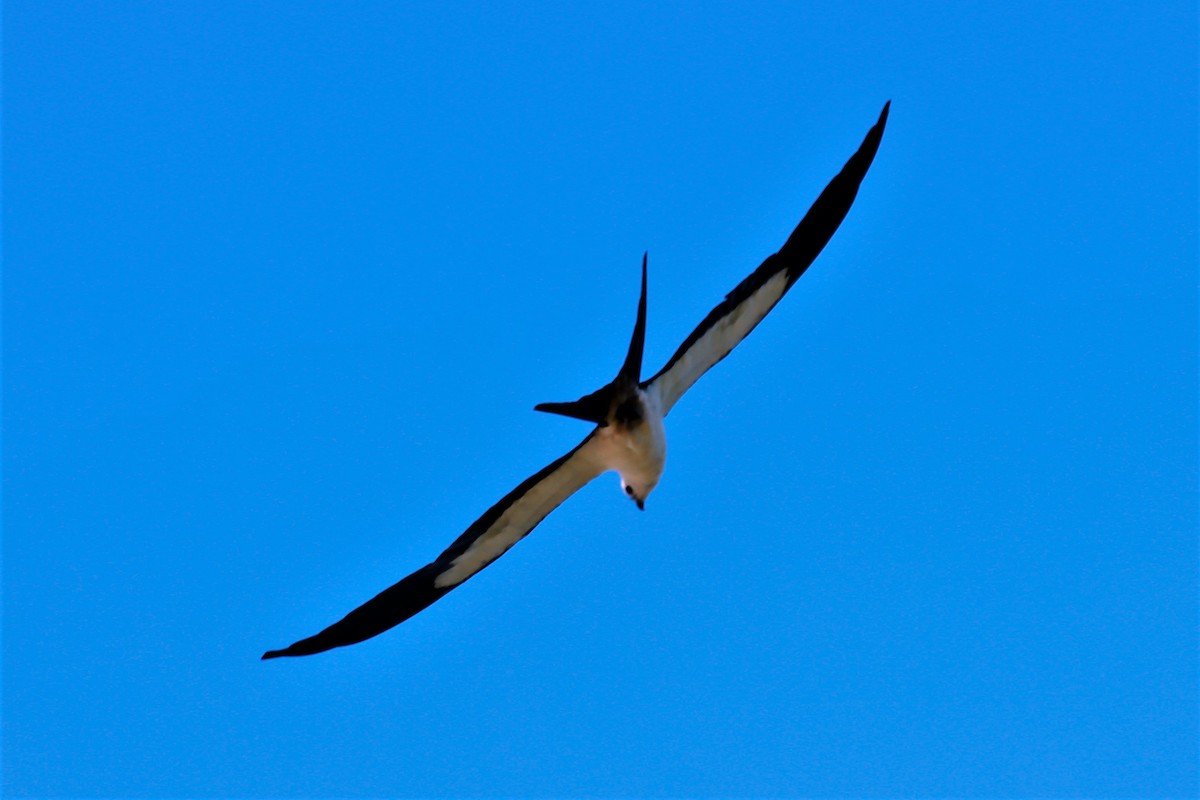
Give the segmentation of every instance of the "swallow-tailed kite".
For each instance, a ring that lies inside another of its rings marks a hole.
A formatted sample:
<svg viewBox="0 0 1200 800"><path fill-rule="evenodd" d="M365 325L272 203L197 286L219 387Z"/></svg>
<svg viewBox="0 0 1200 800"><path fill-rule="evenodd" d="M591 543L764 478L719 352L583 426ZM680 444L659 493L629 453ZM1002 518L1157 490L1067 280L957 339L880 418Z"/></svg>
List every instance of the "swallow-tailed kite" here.
<svg viewBox="0 0 1200 800"><path fill-rule="evenodd" d="M682 395L753 330L814 261L847 214L878 149L888 115L890 102L842 170L833 178L778 252L770 256L715 307L652 378L640 380L646 316L646 260L644 255L636 321L627 356L614 381L574 402L539 404L535 409L585 420L596 425L579 445L517 486L479 518L437 558L318 633L283 649L266 652L262 659L308 655L369 639L412 617L482 570L533 530L554 509L590 481L606 471L617 471L623 492L641 509L663 473L666 450L664 419Z"/></svg>

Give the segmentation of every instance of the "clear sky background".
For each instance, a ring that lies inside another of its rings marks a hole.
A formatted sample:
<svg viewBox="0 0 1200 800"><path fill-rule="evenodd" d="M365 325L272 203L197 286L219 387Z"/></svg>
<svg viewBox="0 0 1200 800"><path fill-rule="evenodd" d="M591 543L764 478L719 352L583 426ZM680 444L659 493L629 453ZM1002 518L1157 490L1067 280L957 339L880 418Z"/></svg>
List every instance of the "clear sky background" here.
<svg viewBox="0 0 1200 800"><path fill-rule="evenodd" d="M1197 11L1195 3L739 3L571 4L22 2L4 3L4 324L3 793L12 797L708 796L1194 797L1197 789ZM438 553L493 501L583 437L586 424L531 412L535 402L576 398L614 375L629 339L643 249L651 266L646 372L657 368L712 306L777 246L892 99L891 123L855 206L822 257L757 331L686 396L668 419L668 472L641 514L607 475L580 492L499 562L415 619L373 641L310 658L259 662L261 652L315 632Z"/></svg>

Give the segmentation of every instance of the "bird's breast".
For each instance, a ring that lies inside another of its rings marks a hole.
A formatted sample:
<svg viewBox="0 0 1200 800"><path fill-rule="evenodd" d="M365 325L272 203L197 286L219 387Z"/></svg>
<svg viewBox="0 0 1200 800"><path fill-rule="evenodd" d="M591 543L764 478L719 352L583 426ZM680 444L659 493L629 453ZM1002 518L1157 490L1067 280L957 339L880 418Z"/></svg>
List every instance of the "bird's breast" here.
<svg viewBox="0 0 1200 800"><path fill-rule="evenodd" d="M598 430L605 469L617 471L628 481L643 485L655 485L664 470L666 453L666 439L662 413L656 398L639 389L640 413L634 421L627 423L616 421Z"/></svg>

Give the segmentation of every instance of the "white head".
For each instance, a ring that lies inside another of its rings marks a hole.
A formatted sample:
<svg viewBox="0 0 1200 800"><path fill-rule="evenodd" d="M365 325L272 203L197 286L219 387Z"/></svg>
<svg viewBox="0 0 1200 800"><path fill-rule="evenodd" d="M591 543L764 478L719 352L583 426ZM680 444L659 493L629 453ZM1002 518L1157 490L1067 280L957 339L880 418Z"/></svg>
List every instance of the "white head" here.
<svg viewBox="0 0 1200 800"><path fill-rule="evenodd" d="M640 480L632 476L626 477L623 473L620 477L621 489L627 496L635 502L639 510L644 510L644 503L649 494L653 491L657 484L657 481L651 482Z"/></svg>

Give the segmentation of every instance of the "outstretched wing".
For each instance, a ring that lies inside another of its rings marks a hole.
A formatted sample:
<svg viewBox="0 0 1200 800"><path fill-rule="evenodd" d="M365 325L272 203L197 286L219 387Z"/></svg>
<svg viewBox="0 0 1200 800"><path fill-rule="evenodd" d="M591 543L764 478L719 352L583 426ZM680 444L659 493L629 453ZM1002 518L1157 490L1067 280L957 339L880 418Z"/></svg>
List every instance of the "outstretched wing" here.
<svg viewBox="0 0 1200 800"><path fill-rule="evenodd" d="M770 256L715 307L691 334L657 374L642 384L647 387L655 385L660 394L664 415L702 375L731 352L734 347L751 332L807 269L833 235L848 212L878 149L891 105L889 100L857 151L827 186L778 252Z"/></svg>
<svg viewBox="0 0 1200 800"><path fill-rule="evenodd" d="M593 432L571 451L527 479L487 511L435 560L379 594L322 631L281 650L268 651L261 658L308 655L366 640L394 627L426 608L495 560L531 531L556 507L605 470L599 457Z"/></svg>

